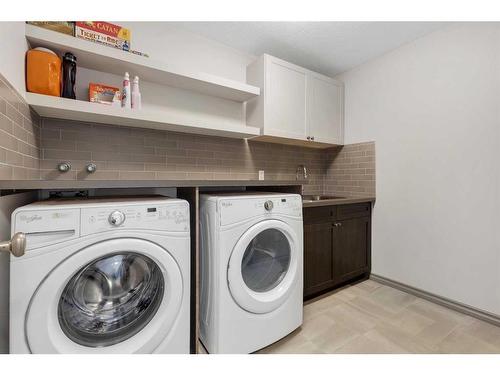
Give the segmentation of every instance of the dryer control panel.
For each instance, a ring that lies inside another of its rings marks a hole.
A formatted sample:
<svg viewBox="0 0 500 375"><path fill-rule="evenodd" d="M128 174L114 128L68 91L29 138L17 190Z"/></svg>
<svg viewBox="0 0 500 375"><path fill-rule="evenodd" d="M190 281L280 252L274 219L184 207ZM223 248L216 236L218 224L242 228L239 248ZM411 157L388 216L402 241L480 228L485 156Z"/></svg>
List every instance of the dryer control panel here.
<svg viewBox="0 0 500 375"><path fill-rule="evenodd" d="M250 196L246 197L236 197L220 198L219 204L220 218L221 225L226 225L236 223L257 216L270 216L281 215L298 218L302 218L302 200L300 195L292 194L276 195Z"/></svg>

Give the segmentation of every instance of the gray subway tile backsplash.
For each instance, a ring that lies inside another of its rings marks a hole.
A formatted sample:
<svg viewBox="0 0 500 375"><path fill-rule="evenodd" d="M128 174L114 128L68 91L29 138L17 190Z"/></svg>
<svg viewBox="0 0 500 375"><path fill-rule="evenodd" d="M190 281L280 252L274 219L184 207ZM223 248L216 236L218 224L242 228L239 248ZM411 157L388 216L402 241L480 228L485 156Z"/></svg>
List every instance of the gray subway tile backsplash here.
<svg viewBox="0 0 500 375"><path fill-rule="evenodd" d="M0 74L0 179L111 179L139 180L144 179L221 179L241 180L258 179L258 170L265 170L265 180L296 180L296 166L303 164L308 168L308 181L304 186L304 192L310 194L331 194L353 196L375 196L375 142L356 144L325 150L218 137L194 135L156 130L123 127L46 118L39 118ZM60 161L70 161L73 167L71 173L61 174L55 168ZM97 164L98 171L90 176L84 170L85 164L92 161Z"/></svg>
<svg viewBox="0 0 500 375"><path fill-rule="evenodd" d="M0 73L0 179L40 179L40 170L39 166L40 158L40 128L38 116L31 111L23 99L13 88Z"/></svg>

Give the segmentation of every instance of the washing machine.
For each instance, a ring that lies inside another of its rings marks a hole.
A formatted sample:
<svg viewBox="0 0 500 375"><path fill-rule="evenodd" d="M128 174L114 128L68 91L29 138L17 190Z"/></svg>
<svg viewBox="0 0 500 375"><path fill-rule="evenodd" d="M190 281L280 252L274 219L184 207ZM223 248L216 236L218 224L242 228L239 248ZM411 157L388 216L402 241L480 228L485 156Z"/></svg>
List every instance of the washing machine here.
<svg viewBox="0 0 500 375"><path fill-rule="evenodd" d="M301 195L292 194L251 193L232 194L201 194L200 201L201 248L200 339L209 353L251 353L271 344L286 336L302 324L303 316L303 228Z"/></svg>
<svg viewBox="0 0 500 375"><path fill-rule="evenodd" d="M86 354L137 353L189 353L190 329L190 250L189 205L186 201L161 197L86 199L42 201L19 208L12 213L12 234L19 233L26 238L24 254L17 252L18 258L11 255L10 270L10 353L82 353Z"/></svg>

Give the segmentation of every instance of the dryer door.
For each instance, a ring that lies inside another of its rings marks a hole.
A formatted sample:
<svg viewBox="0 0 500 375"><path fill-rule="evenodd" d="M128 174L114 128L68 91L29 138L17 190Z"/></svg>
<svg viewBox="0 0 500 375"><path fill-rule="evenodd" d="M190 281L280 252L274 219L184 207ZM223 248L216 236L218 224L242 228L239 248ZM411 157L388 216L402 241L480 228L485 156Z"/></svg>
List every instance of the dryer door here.
<svg viewBox="0 0 500 375"><path fill-rule="evenodd" d="M228 267L228 285L234 300L244 309L253 313L267 313L276 309L286 300L297 283L298 275L299 242L291 227L280 220L266 220L255 225L246 231L237 242L231 254Z"/></svg>
<svg viewBox="0 0 500 375"><path fill-rule="evenodd" d="M181 272L176 262L167 250L149 241L130 238L121 238L100 242L89 246L72 255L59 264L47 277L38 289L31 301L26 320L27 342L33 353L151 353L167 336L177 317L181 306L183 285Z"/></svg>

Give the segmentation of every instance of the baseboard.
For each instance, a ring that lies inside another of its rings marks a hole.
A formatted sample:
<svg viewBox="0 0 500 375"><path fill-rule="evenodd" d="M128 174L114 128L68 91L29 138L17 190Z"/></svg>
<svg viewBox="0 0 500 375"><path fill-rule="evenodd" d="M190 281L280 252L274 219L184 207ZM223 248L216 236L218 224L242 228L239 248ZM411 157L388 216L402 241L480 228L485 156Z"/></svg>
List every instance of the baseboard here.
<svg viewBox="0 0 500 375"><path fill-rule="evenodd" d="M443 306L487 322L500 327L500 316L488 312L453 300L448 299L402 283L371 273L370 279L380 283L394 288Z"/></svg>

